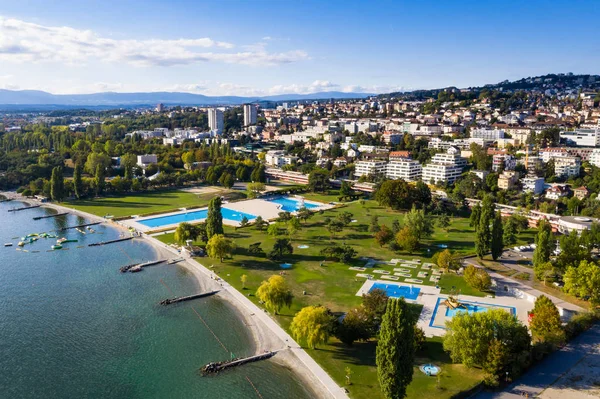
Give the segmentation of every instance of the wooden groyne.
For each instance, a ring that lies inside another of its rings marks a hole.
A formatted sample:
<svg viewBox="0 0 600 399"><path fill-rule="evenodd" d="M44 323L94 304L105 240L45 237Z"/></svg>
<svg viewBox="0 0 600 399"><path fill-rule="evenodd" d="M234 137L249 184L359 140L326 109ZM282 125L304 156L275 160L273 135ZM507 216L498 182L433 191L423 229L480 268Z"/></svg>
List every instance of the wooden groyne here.
<svg viewBox="0 0 600 399"><path fill-rule="evenodd" d="M90 223L73 226L70 226L57 229L56 231L65 231L65 230L81 228L89 226L97 225L103 222L92 222L94 223Z"/></svg>
<svg viewBox="0 0 600 399"><path fill-rule="evenodd" d="M7 199L2 199L1 198L0 203L9 202L15 200L12 198L5 198Z"/></svg>
<svg viewBox="0 0 600 399"><path fill-rule="evenodd" d="M59 213L51 215L41 216L33 217L33 220L38 220L52 218L58 217L70 214L67 212L62 212L64 213Z"/></svg>
<svg viewBox="0 0 600 399"><path fill-rule="evenodd" d="M278 351L272 351L261 354L240 359L236 359L228 361L220 362L210 363L201 368L201 373L205 376L211 374L216 374L227 369L263 360L269 359L275 355Z"/></svg>
<svg viewBox="0 0 600 399"><path fill-rule="evenodd" d="M32 205L34 206L30 206L18 208L8 210L8 212L16 212L31 209L38 208L42 206L40 205Z"/></svg>
<svg viewBox="0 0 600 399"><path fill-rule="evenodd" d="M105 241L103 241L95 243L88 244L89 247L97 246L101 246L111 244L126 241L131 240L135 237L124 237L126 238L121 238L113 240Z"/></svg>
<svg viewBox="0 0 600 399"><path fill-rule="evenodd" d="M192 300L194 299L206 297L214 295L220 291L217 290L204 293L197 294L186 296L166 299L159 302L160 305L168 305L181 302Z"/></svg>
<svg viewBox="0 0 600 399"><path fill-rule="evenodd" d="M162 263L163 263L167 260L163 259L159 259L159 260L144 262L146 263L135 263L124 266L119 269L121 273L132 272L139 272L145 267L156 265ZM126 239L131 239L134 237L130 237Z"/></svg>

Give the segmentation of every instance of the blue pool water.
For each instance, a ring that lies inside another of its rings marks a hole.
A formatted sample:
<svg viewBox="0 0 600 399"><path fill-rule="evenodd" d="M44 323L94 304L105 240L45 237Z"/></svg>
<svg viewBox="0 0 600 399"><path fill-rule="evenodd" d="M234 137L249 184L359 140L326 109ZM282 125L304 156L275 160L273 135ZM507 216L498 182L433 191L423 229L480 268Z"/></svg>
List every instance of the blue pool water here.
<svg viewBox="0 0 600 399"><path fill-rule="evenodd" d="M490 307L485 307L472 304L464 303L463 304L466 308L467 309L461 308L456 309L446 308L446 313L444 314L448 317L452 317L456 315L458 313L464 312L468 312L469 314L483 312L487 311Z"/></svg>
<svg viewBox="0 0 600 399"><path fill-rule="evenodd" d="M138 221L141 224L152 228L181 223L182 222L196 222L207 218L208 209L194 211L165 216L161 216ZM256 216L227 208L223 207L221 211L224 219L240 222L244 216L250 221L256 218Z"/></svg>
<svg viewBox="0 0 600 399"><path fill-rule="evenodd" d="M289 197L281 197L277 198L268 200L270 201L281 205L281 210L289 212L294 212L298 210L302 207L300 201L296 199ZM316 208L319 206L311 203L305 202L304 205L307 209Z"/></svg>
<svg viewBox="0 0 600 399"><path fill-rule="evenodd" d="M384 291L390 297L394 298L398 298L402 297L406 299L412 300L416 300L420 292L420 288L414 287L412 288L409 286L391 284L379 283L374 283L370 290L379 289Z"/></svg>

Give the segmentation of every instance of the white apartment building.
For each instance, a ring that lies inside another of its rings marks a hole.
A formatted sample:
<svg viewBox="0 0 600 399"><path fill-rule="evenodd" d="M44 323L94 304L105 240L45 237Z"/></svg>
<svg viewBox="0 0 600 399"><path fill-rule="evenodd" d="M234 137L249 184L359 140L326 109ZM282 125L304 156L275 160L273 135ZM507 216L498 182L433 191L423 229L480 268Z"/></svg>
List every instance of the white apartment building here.
<svg viewBox="0 0 600 399"><path fill-rule="evenodd" d="M546 163L550 161L550 159L554 159L559 158L566 157L570 156L566 148L558 147L554 147L556 148L547 148L540 150L539 154L541 158L542 162Z"/></svg>
<svg viewBox="0 0 600 399"><path fill-rule="evenodd" d="M273 151L268 151L265 155L265 164L272 166L281 167L285 165L291 165L299 159L297 157L285 154L285 151L275 150L271 150Z"/></svg>
<svg viewBox="0 0 600 399"><path fill-rule="evenodd" d="M504 138L504 134L505 134L504 130L496 129L491 129L481 128L479 129L471 129L470 134L471 138L478 138L486 140L496 140Z"/></svg>
<svg viewBox="0 0 600 399"><path fill-rule="evenodd" d="M243 106L244 114L244 126L248 126L253 125L257 123L257 109L255 105L250 104L246 104Z"/></svg>
<svg viewBox="0 0 600 399"><path fill-rule="evenodd" d="M503 168L503 170L514 170L517 162L515 157L509 154L493 154L492 169L495 173L496 172Z"/></svg>
<svg viewBox="0 0 600 399"><path fill-rule="evenodd" d="M536 195L541 194L544 190L544 186L545 182L543 177L538 177L534 175L530 175L521 179L521 183L525 192L530 192Z"/></svg>
<svg viewBox="0 0 600 399"><path fill-rule="evenodd" d="M466 165L467 161L459 155L457 148L451 147L446 153L434 155L430 163L423 167L422 172L422 180L427 183L433 181L437 183L439 182L454 183L458 177L462 174L463 169Z"/></svg>
<svg viewBox="0 0 600 399"><path fill-rule="evenodd" d="M406 158L391 161L387 164L386 171L386 177L390 179L402 179L406 181L417 181L421 178L422 172L422 166L418 161Z"/></svg>
<svg viewBox="0 0 600 399"><path fill-rule="evenodd" d="M581 161L579 157L574 157L570 156L568 157L557 158L554 160L555 164L555 175L558 176L571 177L575 177L579 176L581 165Z"/></svg>
<svg viewBox="0 0 600 399"><path fill-rule="evenodd" d="M565 140L568 144L572 144L577 146L588 147L600 147L600 130L596 129L580 129L573 131L566 131L560 132L560 139Z"/></svg>
<svg viewBox="0 0 600 399"><path fill-rule="evenodd" d="M370 160L366 161L359 161L355 163L355 171L354 176L359 177L365 175L371 175L382 174L386 173L386 169L387 163L386 161L376 160Z"/></svg>
<svg viewBox="0 0 600 399"><path fill-rule="evenodd" d="M600 167L600 149L594 149L590 155L589 158L589 162L593 165L597 167Z"/></svg>
<svg viewBox="0 0 600 399"><path fill-rule="evenodd" d="M224 128L224 120L223 111L216 108L210 108L208 111L208 118L209 128L212 130L218 131L219 133L223 132Z"/></svg>

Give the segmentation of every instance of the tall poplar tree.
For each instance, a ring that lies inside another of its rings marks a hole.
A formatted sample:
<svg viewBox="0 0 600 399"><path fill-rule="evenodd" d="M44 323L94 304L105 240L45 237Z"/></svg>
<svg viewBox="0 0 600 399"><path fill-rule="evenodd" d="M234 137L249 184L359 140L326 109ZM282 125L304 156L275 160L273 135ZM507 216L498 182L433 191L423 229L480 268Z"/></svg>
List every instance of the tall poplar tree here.
<svg viewBox="0 0 600 399"><path fill-rule="evenodd" d="M208 211L206 222L207 235L209 239L216 234L223 234L223 226L221 209L222 201L221 197L215 197L209 202Z"/></svg>
<svg viewBox="0 0 600 399"><path fill-rule="evenodd" d="M394 299L390 298L387 303L386 311L382 319L376 351L376 361L379 381L383 395L386 399L403 399L406 395L406 390L412 379L415 348L414 343L415 319L411 314L407 304L403 299Z"/></svg>
<svg viewBox="0 0 600 399"><path fill-rule="evenodd" d="M552 251L552 240L551 227L549 223L545 219L541 219L538 223L538 233L535 240L536 246L533 255L533 263L534 267L538 267L543 264L550 260L550 255Z"/></svg>
<svg viewBox="0 0 600 399"><path fill-rule="evenodd" d="M492 225L491 238L491 243L490 247L493 260L497 260L502 253L503 247L503 229L502 220L500 212L496 212Z"/></svg>
<svg viewBox="0 0 600 399"><path fill-rule="evenodd" d="M103 192L105 184L105 174L104 167L101 163L96 166L95 175L95 187L96 195L100 195Z"/></svg>
<svg viewBox="0 0 600 399"><path fill-rule="evenodd" d="M482 258L490 249L492 238L491 229L490 225L494 217L494 209L495 207L493 197L489 195L484 198L482 203L481 212L477 229L476 230L476 238L475 242L476 248L476 252L479 258Z"/></svg>
<svg viewBox="0 0 600 399"><path fill-rule="evenodd" d="M83 187L82 184L82 168L81 164L77 163L74 168L73 183L75 195L78 199L81 198L82 194Z"/></svg>
<svg viewBox="0 0 600 399"><path fill-rule="evenodd" d="M61 201L64 197L64 180L62 167L58 166L53 168L50 182L51 184L51 196L52 200L57 201Z"/></svg>

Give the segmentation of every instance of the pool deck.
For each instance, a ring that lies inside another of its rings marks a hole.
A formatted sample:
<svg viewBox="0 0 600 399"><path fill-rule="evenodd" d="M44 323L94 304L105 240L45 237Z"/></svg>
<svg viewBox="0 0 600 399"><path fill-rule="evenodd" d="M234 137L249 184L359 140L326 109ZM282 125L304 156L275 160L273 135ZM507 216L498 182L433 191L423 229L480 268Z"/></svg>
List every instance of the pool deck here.
<svg viewBox="0 0 600 399"><path fill-rule="evenodd" d="M411 303L418 304L423 306L417 325L422 328L427 337L443 336L447 330L439 326L445 324L445 309L438 309L437 315L435 312L439 297L444 299L449 296L441 293L441 289L431 286L416 284L411 284L404 282L395 282L387 280L368 280L368 278L355 295L360 296L367 293L375 283L379 283L389 285L408 286L412 285L421 290L416 300L406 299L406 302ZM479 297L464 295L458 295L459 301L463 301L500 308L514 308L516 317L527 326L528 324L528 312L533 309L534 304L532 299L529 300L510 291L506 292L497 288L495 297ZM431 323L433 317L437 318Z"/></svg>
<svg viewBox="0 0 600 399"><path fill-rule="evenodd" d="M282 212L281 205L277 203L262 199L253 199L235 202L224 202L222 206L231 210L256 216L260 216L265 220L272 220L278 218L278 214ZM127 219L122 221L122 223L144 233L155 230L175 230L179 223L168 224L154 227L150 227L145 225L140 222L145 220L168 216L178 215L187 212L193 212L207 209L207 206L202 208L192 209L185 211L181 210L173 212L158 214L146 217ZM317 206L310 209L313 211L323 210L333 208L333 205L318 202L305 200L305 203ZM239 227L240 222L223 218L223 223L230 226ZM196 219L198 220L188 221L190 223L198 223L206 219ZM289 198L298 200L301 197L289 197Z"/></svg>

